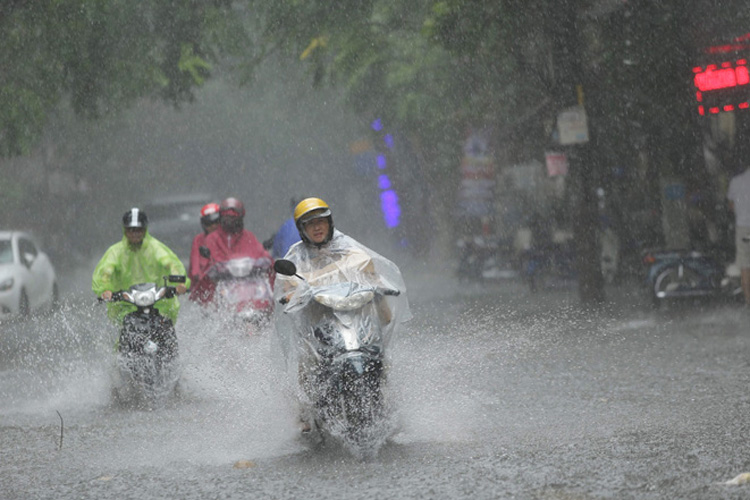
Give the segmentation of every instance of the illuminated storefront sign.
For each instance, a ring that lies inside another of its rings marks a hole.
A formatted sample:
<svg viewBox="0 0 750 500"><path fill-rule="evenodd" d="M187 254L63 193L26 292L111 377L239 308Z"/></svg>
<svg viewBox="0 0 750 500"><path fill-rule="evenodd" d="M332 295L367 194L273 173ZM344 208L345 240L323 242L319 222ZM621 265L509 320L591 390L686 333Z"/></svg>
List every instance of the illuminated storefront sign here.
<svg viewBox="0 0 750 500"><path fill-rule="evenodd" d="M703 116L738 110L750 109L750 71L747 60L750 49L750 33L734 38L731 43L709 47L703 51L708 58L705 65L693 67L693 81L698 113Z"/></svg>
<svg viewBox="0 0 750 500"><path fill-rule="evenodd" d="M700 115L715 114L725 111L733 111L737 109L750 109L750 75L746 59L739 59L733 62L726 61L719 64L710 64L704 67L693 67L694 79L694 85L696 89L696 100L698 104L698 111Z"/></svg>

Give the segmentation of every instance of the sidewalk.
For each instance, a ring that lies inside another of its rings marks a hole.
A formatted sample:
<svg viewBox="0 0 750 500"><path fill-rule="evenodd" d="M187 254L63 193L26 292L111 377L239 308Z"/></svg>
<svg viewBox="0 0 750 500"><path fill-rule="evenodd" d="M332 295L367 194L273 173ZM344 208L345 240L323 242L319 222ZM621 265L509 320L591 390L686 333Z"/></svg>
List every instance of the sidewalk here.
<svg viewBox="0 0 750 500"><path fill-rule="evenodd" d="M458 298L477 299L483 303L493 302L516 311L533 314L545 311L579 309L580 301L577 281L572 280L556 283L531 293L527 284L520 277L479 281L459 280L452 268L438 264L431 267L425 264L413 264L402 269L412 304L417 304L429 302L454 301ZM605 303L598 309L613 314L622 314L629 311L649 312L653 310L649 293L635 278L615 285L605 285Z"/></svg>

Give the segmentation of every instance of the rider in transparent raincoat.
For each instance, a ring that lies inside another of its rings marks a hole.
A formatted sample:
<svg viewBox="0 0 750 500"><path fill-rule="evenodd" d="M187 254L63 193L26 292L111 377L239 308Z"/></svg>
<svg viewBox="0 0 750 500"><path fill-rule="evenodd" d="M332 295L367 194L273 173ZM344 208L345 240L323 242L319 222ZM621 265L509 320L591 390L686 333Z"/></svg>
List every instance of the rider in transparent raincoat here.
<svg viewBox="0 0 750 500"><path fill-rule="evenodd" d="M376 288L393 294L377 294L374 304L381 326L379 344L383 350L388 344L397 326L411 318L404 281L399 270L394 263L334 228L330 209L324 201L316 198L308 198L299 203L295 209L294 218L302 240L291 247L284 259L295 263L299 277L278 275L275 288L275 300L288 303L284 308L277 308L276 328L282 343L289 368L299 367L300 383L305 387L305 374L310 363L316 363L315 342L315 328L323 309L309 300L314 287L347 282Z"/></svg>

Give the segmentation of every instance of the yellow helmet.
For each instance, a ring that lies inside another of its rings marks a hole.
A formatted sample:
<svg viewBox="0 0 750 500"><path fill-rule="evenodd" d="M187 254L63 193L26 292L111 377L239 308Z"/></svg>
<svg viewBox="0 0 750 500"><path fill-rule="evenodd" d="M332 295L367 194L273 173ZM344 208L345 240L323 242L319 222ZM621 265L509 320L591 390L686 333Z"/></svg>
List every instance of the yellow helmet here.
<svg viewBox="0 0 750 500"><path fill-rule="evenodd" d="M318 218L328 218L329 224L329 233L326 239L320 245L327 243L331 238L333 234L333 223L331 210L327 203L321 199L312 197L304 199L298 203L294 210L294 220L301 238L305 243L311 243L304 229L303 225L310 220Z"/></svg>
<svg viewBox="0 0 750 500"><path fill-rule="evenodd" d="M324 217L330 215L330 208L324 200L317 198L306 198L297 204L294 210L294 217L295 223L299 223L301 218L311 212L318 210L321 210L321 214L315 216ZM324 214L325 211L329 213Z"/></svg>

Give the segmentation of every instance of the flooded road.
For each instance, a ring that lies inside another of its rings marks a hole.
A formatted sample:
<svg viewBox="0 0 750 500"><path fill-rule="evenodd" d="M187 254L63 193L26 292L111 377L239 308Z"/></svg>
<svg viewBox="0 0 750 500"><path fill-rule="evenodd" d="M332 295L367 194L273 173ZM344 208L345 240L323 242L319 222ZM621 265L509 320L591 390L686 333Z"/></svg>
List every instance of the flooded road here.
<svg viewBox="0 0 750 500"><path fill-rule="evenodd" d="M3 324L0 339L0 498L178 498L193 499L216 498L543 498L558 499L609 498L748 498L750 485L729 486L722 483L750 469L747 441L750 404L750 313L733 305L717 305L701 310L692 305L654 312L633 298L599 312L583 314L575 309L575 291L551 291L532 296L518 283L460 287L450 277L406 277L415 318L392 346L392 381L400 428L373 460L359 461L338 447L313 446L298 435L294 405L281 388L281 358L271 331L251 337L223 329L187 303L178 323L183 370L179 398L156 410L125 409L110 403L113 330L107 325L103 308L73 295L64 310L22 323Z"/></svg>

